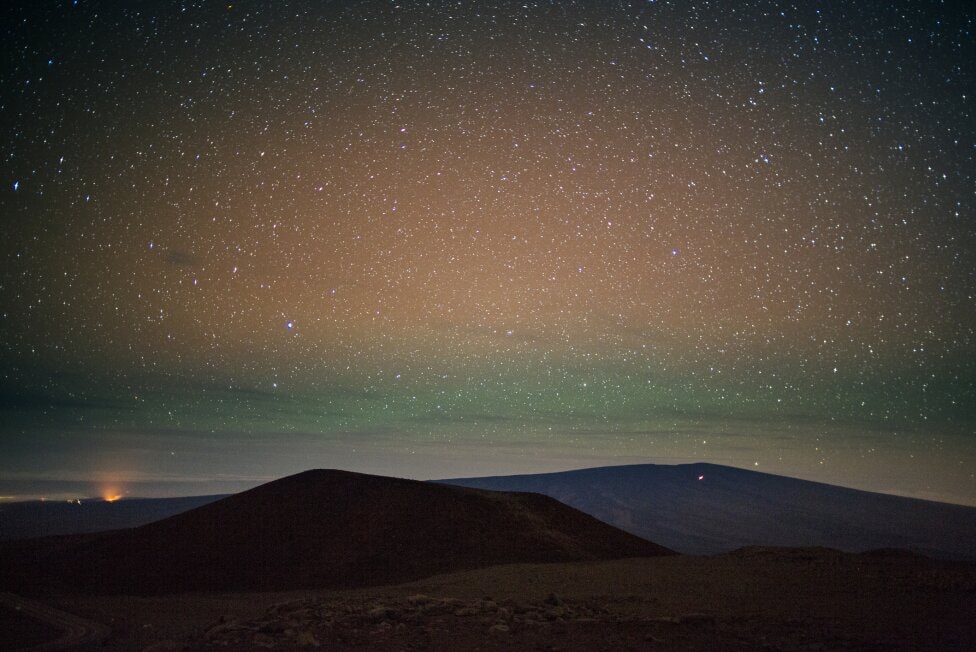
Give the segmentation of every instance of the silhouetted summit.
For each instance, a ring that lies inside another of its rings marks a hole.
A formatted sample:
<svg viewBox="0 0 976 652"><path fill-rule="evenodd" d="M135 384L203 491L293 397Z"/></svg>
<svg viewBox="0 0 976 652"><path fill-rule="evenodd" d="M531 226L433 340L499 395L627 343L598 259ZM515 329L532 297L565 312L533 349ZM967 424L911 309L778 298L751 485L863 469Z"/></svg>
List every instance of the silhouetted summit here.
<svg viewBox="0 0 976 652"><path fill-rule="evenodd" d="M540 474L441 480L452 485L503 491L526 491L544 494L629 532L688 554L715 554L746 546L829 547L856 553L881 548L907 549L940 558L976 560L976 508L880 494L714 464L701 463L678 465L625 465Z"/></svg>
<svg viewBox="0 0 976 652"><path fill-rule="evenodd" d="M667 549L624 532L539 494L495 492L331 470L314 470L287 477L143 527L60 541L53 550L25 541L5 544L4 555L21 558L13 543L32 557L26 565L43 574L44 580L86 590L131 593L151 593L196 590L272 590L319 587L351 587L401 582L439 573L499 564L587 560L670 554Z"/></svg>

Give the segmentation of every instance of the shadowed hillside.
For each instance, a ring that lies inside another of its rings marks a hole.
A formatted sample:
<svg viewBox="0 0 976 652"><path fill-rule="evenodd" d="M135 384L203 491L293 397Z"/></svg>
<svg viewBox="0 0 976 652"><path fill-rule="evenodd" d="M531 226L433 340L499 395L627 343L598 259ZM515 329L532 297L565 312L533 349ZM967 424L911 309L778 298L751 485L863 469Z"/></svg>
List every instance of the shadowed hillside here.
<svg viewBox="0 0 976 652"><path fill-rule="evenodd" d="M926 501L862 491L712 464L664 465L647 464L598 468L543 474L444 480L453 485L505 491L527 491L545 494L622 529L684 553L707 554L724 552L745 546L821 546L856 552L880 548L910 549L930 556L953 559L976 559L976 508Z"/></svg>
<svg viewBox="0 0 976 652"><path fill-rule="evenodd" d="M270 590L319 587L350 587L400 582L439 573L503 563L590 560L666 554L671 551L616 529L545 496L484 491L331 470L315 470L287 477L173 517L134 529L93 535L7 542L0 547L9 581L23 590L31 585L63 586L96 592L153 593L198 590Z"/></svg>

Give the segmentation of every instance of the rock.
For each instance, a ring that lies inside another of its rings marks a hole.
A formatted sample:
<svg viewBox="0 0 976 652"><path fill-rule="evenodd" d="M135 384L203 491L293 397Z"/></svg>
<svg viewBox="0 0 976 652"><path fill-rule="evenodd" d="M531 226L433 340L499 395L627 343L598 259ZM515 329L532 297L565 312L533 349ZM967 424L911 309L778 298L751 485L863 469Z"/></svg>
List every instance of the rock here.
<svg viewBox="0 0 976 652"><path fill-rule="evenodd" d="M240 623L235 620L230 620L215 625L206 631L204 635L205 640L212 640L232 632L242 631L252 629L246 625Z"/></svg>
<svg viewBox="0 0 976 652"><path fill-rule="evenodd" d="M301 632L300 632L296 638L296 644L300 647L320 647L320 643L311 631L306 630Z"/></svg>
<svg viewBox="0 0 976 652"><path fill-rule="evenodd" d="M416 594L407 597L406 600L409 604L414 605L425 605L436 601L429 596L422 594Z"/></svg>
<svg viewBox="0 0 976 652"><path fill-rule="evenodd" d="M689 613L678 616L677 621L682 624L697 625L715 625L715 617L711 615L702 613Z"/></svg>
<svg viewBox="0 0 976 652"><path fill-rule="evenodd" d="M181 649L180 645L174 641L170 640L162 640L143 649L143 652L168 652Z"/></svg>
<svg viewBox="0 0 976 652"><path fill-rule="evenodd" d="M664 616L660 617L656 617L648 619L648 622L660 623L671 624L676 624L680 622L679 618L675 617Z"/></svg>
<svg viewBox="0 0 976 652"><path fill-rule="evenodd" d="M424 615L445 615L453 612L455 608L454 606L440 602L434 601L416 606L415 616Z"/></svg>
<svg viewBox="0 0 976 652"><path fill-rule="evenodd" d="M558 595L554 593L550 593L545 600L545 604L554 606L558 606L562 604L562 601Z"/></svg>
<svg viewBox="0 0 976 652"><path fill-rule="evenodd" d="M494 634L504 634L509 632L510 630L509 626L503 623L497 623L489 628L489 633Z"/></svg>
<svg viewBox="0 0 976 652"><path fill-rule="evenodd" d="M543 619L549 621L555 621L561 618L562 614L561 613L555 613L555 610L547 610L543 615Z"/></svg>
<svg viewBox="0 0 976 652"><path fill-rule="evenodd" d="M463 607L455 610L454 615L458 617L467 617L476 615L480 613L480 610L474 607Z"/></svg>
<svg viewBox="0 0 976 652"><path fill-rule="evenodd" d="M366 615L372 619L379 620L387 617L389 611L390 610L383 606L378 606L370 609L369 610Z"/></svg>
<svg viewBox="0 0 976 652"><path fill-rule="evenodd" d="M216 625L210 628L204 633L203 638L208 641L213 640L219 637L224 631L223 625Z"/></svg>
<svg viewBox="0 0 976 652"><path fill-rule="evenodd" d="M383 633L393 628L393 625L388 621L385 620L380 623L374 629L371 633L375 635Z"/></svg>
<svg viewBox="0 0 976 652"><path fill-rule="evenodd" d="M254 635L253 640L253 644L256 646L266 648L273 648L275 645L275 640L269 635L259 632Z"/></svg>

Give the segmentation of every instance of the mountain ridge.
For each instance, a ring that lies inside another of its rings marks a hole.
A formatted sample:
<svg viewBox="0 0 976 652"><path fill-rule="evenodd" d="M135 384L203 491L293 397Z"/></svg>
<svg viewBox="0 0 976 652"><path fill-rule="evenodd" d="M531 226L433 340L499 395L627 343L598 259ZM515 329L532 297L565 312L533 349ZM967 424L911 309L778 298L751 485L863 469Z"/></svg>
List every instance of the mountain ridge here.
<svg viewBox="0 0 976 652"><path fill-rule="evenodd" d="M716 554L747 546L823 546L854 552L883 548L897 548L948 559L976 559L976 508L872 492L709 463L675 465L639 464L590 468L550 473L437 480L444 483L488 489L541 492L617 527L687 554Z"/></svg>
<svg viewBox="0 0 976 652"><path fill-rule="evenodd" d="M674 554L668 549L621 531L543 495L480 490L334 470L312 470L279 479L142 527L90 535L14 541L1 545L3 574L22 585L32 582L92 592L148 594L206 590L281 590L303 588L345 588L396 583L435 574L499 564L591 560Z"/></svg>

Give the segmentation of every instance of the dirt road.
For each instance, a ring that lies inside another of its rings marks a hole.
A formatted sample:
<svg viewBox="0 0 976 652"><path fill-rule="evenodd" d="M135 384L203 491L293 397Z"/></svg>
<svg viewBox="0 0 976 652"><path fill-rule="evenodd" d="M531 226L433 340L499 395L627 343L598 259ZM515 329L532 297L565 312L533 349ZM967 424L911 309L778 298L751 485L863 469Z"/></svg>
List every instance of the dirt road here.
<svg viewBox="0 0 976 652"><path fill-rule="evenodd" d="M107 638L110 632L108 627L59 610L40 602L9 593L0 592L0 604L48 625L54 631L62 632L61 636L48 642L29 648L31 652L45 652L72 649L90 643L96 643Z"/></svg>

